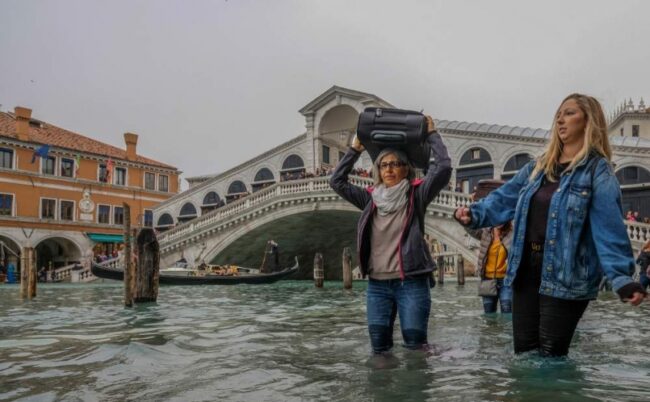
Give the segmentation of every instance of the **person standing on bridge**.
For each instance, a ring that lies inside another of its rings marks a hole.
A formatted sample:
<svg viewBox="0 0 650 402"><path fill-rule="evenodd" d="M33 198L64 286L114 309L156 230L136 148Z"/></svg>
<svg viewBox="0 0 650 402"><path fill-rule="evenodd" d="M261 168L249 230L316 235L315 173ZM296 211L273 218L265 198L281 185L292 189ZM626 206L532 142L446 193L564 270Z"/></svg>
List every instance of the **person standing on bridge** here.
<svg viewBox="0 0 650 402"><path fill-rule="evenodd" d="M330 185L339 195L363 211L358 223L357 234L357 251L359 266L363 276L370 275L367 294L367 319L372 351L377 354L389 352L393 345L393 325L398 314L404 343L408 349L418 349L427 347L427 330L431 303L430 288L433 284L432 274L435 265L428 251L423 232L425 211L428 205L447 184L451 175L451 162L441 137L435 130L434 123L430 116L426 116L428 136L427 142L431 150L432 161L424 180L415 179L415 170L404 153L393 149L384 149L374 161L373 172L374 186L363 189L349 183L348 177L364 148L356 136L351 147L333 172Z"/></svg>
<svg viewBox="0 0 650 402"><path fill-rule="evenodd" d="M455 211L455 217L461 224L474 228L497 226L514 219L513 242L510 250L505 285L513 286L513 333L515 354L537 349L542 356L566 356L577 324L589 302L597 297L598 287L604 271L621 299L633 305L639 305L647 294L631 277L634 271L634 259L622 212L620 187L611 165L611 150L608 138L606 121L600 104L595 98L580 94L572 94L564 99L557 111L551 129L549 143L544 153L524 167L509 181L482 200Z"/></svg>

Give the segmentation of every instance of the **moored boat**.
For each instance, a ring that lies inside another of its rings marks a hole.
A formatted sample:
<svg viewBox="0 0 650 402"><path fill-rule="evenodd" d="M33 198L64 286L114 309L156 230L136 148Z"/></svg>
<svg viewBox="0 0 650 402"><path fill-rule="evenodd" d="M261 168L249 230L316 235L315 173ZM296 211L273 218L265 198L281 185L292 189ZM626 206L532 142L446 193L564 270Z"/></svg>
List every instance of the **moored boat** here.
<svg viewBox="0 0 650 402"><path fill-rule="evenodd" d="M160 270L159 283L167 285L224 285L247 284L265 284L272 283L287 277L299 270L299 263L297 257L295 257L295 264L291 267L286 268L280 271L268 273L262 273L259 269L231 266L214 266L206 265L201 269L191 269L180 266L176 266ZM101 278L122 281L124 276L123 267L112 264L93 263L91 268L93 275Z"/></svg>

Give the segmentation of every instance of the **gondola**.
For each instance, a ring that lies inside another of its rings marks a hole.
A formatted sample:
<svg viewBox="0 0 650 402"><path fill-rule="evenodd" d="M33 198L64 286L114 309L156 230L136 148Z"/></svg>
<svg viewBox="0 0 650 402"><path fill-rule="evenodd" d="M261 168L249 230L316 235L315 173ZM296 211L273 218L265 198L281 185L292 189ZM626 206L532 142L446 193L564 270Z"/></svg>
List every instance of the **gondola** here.
<svg viewBox="0 0 650 402"><path fill-rule="evenodd" d="M237 267L238 275L221 275L200 270L181 268L175 268L161 269L159 279L159 283L165 285L225 285L248 284L269 284L282 279L298 271L299 267L298 260L296 256L294 266L282 270L277 272L267 273L262 273L257 269ZM99 278L123 281L123 270L121 267L115 268L102 264L92 263L91 270L93 275Z"/></svg>

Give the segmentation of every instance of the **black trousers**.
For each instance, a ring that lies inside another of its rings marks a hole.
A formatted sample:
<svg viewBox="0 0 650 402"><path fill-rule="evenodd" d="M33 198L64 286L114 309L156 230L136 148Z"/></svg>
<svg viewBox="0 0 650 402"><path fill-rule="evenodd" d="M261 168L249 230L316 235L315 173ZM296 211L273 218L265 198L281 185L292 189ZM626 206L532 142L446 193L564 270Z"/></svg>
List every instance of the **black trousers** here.
<svg viewBox="0 0 650 402"><path fill-rule="evenodd" d="M544 356L564 356L568 354L569 346L578 323L590 300L568 300L556 298L539 294L543 257L543 251L532 251L527 245L513 287L513 333L515 354L537 349Z"/></svg>

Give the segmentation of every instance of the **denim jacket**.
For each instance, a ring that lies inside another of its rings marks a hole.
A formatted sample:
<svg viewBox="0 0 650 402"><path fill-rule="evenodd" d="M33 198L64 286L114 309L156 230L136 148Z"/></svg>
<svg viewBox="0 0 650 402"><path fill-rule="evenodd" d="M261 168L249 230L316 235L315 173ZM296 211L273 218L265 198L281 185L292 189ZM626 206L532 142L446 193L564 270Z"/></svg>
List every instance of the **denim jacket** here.
<svg viewBox="0 0 650 402"><path fill-rule="evenodd" d="M428 205L448 183L451 175L451 162L446 148L439 133L435 132L428 136L427 141L431 149L432 159L428 171L424 180L416 179L411 182L411 187L408 194L407 213L399 244L400 275L402 280L413 277L433 272L435 268L435 264L429 252L424 237L424 221L426 209ZM348 175L361 154L351 147L336 167L330 180L330 184L333 190L343 198L363 211L359 220L357 228L357 253L360 269L364 277L368 274L367 269L370 256L370 246L372 221L376 207L372 199L372 187L364 190L348 182Z"/></svg>
<svg viewBox="0 0 650 402"><path fill-rule="evenodd" d="M633 282L634 262L632 248L623 219L620 186L609 163L603 157L592 155L561 176L560 183L550 202L544 249L540 294L565 299L595 299L604 270L615 291ZM472 228L495 226L514 219L514 237L509 256L505 285L511 286L522 261L530 200L541 185L544 174L540 172L533 180L528 180L536 162L532 161L520 170L516 176L485 198L470 206Z"/></svg>

